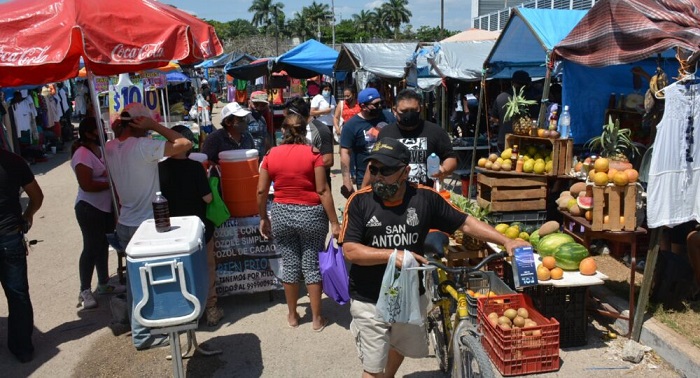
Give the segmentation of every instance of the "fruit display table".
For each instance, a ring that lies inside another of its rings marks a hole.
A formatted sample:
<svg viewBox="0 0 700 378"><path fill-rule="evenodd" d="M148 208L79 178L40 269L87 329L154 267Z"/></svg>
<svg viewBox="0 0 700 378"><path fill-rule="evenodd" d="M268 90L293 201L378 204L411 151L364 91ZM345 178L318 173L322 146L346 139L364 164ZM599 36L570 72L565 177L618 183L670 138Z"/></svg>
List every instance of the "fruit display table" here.
<svg viewBox="0 0 700 378"><path fill-rule="evenodd" d="M593 231L591 222L580 216L574 216L567 212L561 211L563 218L563 231L571 236L587 248L590 248L590 242L594 239L602 239L630 245L630 279L629 302L629 315L625 316L602 310L597 311L604 315L622 319L628 320L629 327L628 332L632 332L635 304L635 281L636 265L637 237L647 233L646 228L638 227L633 231Z"/></svg>

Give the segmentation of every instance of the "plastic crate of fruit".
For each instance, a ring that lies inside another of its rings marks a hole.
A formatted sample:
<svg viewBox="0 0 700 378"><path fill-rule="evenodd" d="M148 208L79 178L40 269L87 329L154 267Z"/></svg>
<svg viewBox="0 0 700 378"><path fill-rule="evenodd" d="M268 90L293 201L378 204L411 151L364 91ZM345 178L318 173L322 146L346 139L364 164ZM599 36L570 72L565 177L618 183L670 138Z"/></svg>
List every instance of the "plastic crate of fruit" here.
<svg viewBox="0 0 700 378"><path fill-rule="evenodd" d="M531 298L533 306L542 314L547 317L554 317L560 324L560 347L570 347L586 345L587 341L586 337L588 322L586 310L587 287L559 287L541 285L533 287L526 287L523 292Z"/></svg>
<svg viewBox="0 0 700 378"><path fill-rule="evenodd" d="M525 225L525 227L521 227L521 231L526 231L528 234L542 226L547 220L547 213L545 209L540 211L524 211L502 212L493 212L488 215L488 219L491 224L507 223L505 224L521 223Z"/></svg>
<svg viewBox="0 0 700 378"><path fill-rule="evenodd" d="M495 272L489 271L480 272L480 277L475 276L468 278L466 285L468 290L467 293L467 302L469 314L469 319L472 324L477 324L478 316L478 305L477 300L481 297L488 297L490 292L492 296L494 295L515 294L515 292L499 278Z"/></svg>
<svg viewBox="0 0 700 378"><path fill-rule="evenodd" d="M540 373L559 369L559 324L555 318L547 319L527 303L523 294L510 294L478 299L478 314L483 333L482 342L491 359L501 373L506 376Z"/></svg>

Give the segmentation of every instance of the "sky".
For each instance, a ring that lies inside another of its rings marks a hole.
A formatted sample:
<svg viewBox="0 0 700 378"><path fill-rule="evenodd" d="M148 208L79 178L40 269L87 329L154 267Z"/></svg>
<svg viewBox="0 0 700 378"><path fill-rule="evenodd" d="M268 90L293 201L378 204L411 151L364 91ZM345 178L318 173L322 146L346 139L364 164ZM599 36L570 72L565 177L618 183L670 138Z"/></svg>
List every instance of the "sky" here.
<svg viewBox="0 0 700 378"><path fill-rule="evenodd" d="M225 22L240 18L251 20L253 15L247 11L253 0L161 0L161 2L170 4L194 14L201 18ZM421 26L435 27L440 25L440 0L408 0L408 8L413 14L410 24L416 29ZM470 27L470 10L468 6L472 0L444 0L444 17L445 28L449 30L464 30ZM355 1L351 0L335 0L335 9L338 21L345 19L351 19L353 14L359 13L363 9L370 10L379 6L385 1L379 0L368 1L364 0ZM313 0L277 0L285 5L284 10L287 18L293 17L294 12L300 11L303 7L311 4ZM331 0L315 0L318 3L331 5Z"/></svg>

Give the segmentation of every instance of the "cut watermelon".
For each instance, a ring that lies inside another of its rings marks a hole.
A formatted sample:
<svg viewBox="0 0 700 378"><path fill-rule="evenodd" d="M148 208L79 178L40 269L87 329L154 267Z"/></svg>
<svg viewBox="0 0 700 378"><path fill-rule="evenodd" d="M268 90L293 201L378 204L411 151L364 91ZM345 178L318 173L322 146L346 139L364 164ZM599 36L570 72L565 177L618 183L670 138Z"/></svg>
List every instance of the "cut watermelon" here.
<svg viewBox="0 0 700 378"><path fill-rule="evenodd" d="M593 205L593 198L591 197L579 196L576 201L579 208L583 210L588 210L592 209Z"/></svg>

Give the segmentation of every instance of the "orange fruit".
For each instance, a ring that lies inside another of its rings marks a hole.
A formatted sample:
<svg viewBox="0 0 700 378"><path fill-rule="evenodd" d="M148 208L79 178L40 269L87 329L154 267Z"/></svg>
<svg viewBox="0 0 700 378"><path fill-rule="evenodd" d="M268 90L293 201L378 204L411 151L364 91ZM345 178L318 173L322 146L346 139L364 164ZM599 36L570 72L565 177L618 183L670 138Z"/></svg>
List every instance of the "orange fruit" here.
<svg viewBox="0 0 700 378"><path fill-rule="evenodd" d="M550 272L551 278L555 280L558 280L563 278L564 271L560 268L558 267L554 267Z"/></svg>
<svg viewBox="0 0 700 378"><path fill-rule="evenodd" d="M619 173L618 172L618 170L614 168L609 168L608 173L607 171L609 182L611 182L612 184L615 174Z"/></svg>
<svg viewBox="0 0 700 378"><path fill-rule="evenodd" d="M633 183L637 181L638 180L639 174L635 169L628 169L624 171L628 178L629 183Z"/></svg>
<svg viewBox="0 0 700 378"><path fill-rule="evenodd" d="M594 183L599 186L604 186L608 184L609 179L607 173L597 171L594 176L593 179Z"/></svg>
<svg viewBox="0 0 700 378"><path fill-rule="evenodd" d="M607 172L609 168L609 160L601 157L601 158L596 159L595 163L594 164L594 169L598 172Z"/></svg>
<svg viewBox="0 0 700 378"><path fill-rule="evenodd" d="M620 224L623 225L624 225L625 221L625 220L624 216L620 216Z"/></svg>
<svg viewBox="0 0 700 378"><path fill-rule="evenodd" d="M543 266L550 270L555 268L556 266L556 261L554 257L552 256L547 256L542 259L542 266Z"/></svg>
<svg viewBox="0 0 700 378"><path fill-rule="evenodd" d="M539 128L537 130L537 136L540 137L544 137L545 131L545 129Z"/></svg>
<svg viewBox="0 0 700 378"><path fill-rule="evenodd" d="M609 215L605 215L603 219L603 224L608 224L609 222Z"/></svg>
<svg viewBox="0 0 700 378"><path fill-rule="evenodd" d="M537 268L537 277L539 281L545 281L549 280L551 276L550 271L550 270L545 267L541 265Z"/></svg>
<svg viewBox="0 0 700 378"><path fill-rule="evenodd" d="M582 162L579 162L575 165L574 170L575 168L575 172L580 172L582 168L583 164Z"/></svg>
<svg viewBox="0 0 700 378"><path fill-rule="evenodd" d="M592 182L595 175L596 172L595 169L591 169L590 171L589 169L588 179Z"/></svg>
<svg viewBox="0 0 700 378"><path fill-rule="evenodd" d="M624 172L617 172L614 176L611 181L612 181L618 186L624 186L628 185L629 181L627 174Z"/></svg>
<svg viewBox="0 0 700 378"><path fill-rule="evenodd" d="M580 262L579 269L580 273L584 275L594 275L596 274L597 266L595 260L591 257L587 257Z"/></svg>
<svg viewBox="0 0 700 378"><path fill-rule="evenodd" d="M584 214L586 220L591 221L592 221L592 211L589 210L585 212L585 216Z"/></svg>

